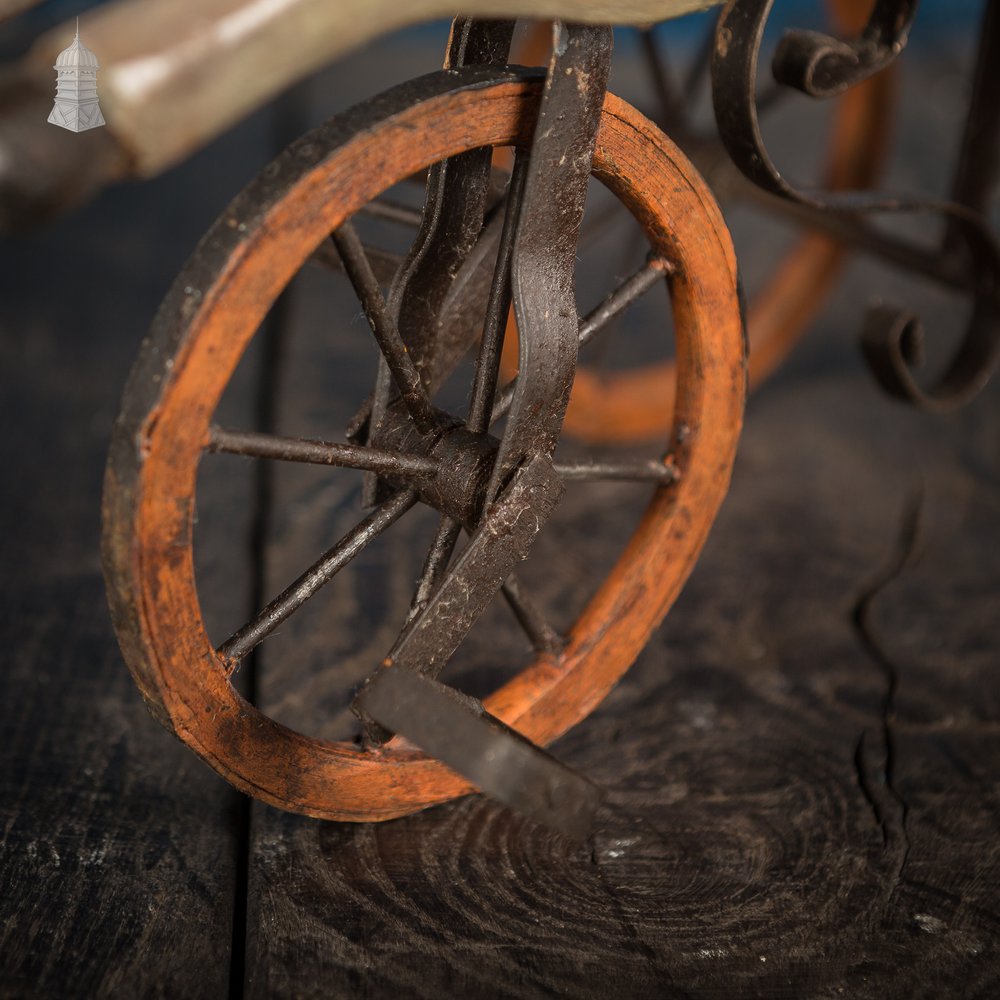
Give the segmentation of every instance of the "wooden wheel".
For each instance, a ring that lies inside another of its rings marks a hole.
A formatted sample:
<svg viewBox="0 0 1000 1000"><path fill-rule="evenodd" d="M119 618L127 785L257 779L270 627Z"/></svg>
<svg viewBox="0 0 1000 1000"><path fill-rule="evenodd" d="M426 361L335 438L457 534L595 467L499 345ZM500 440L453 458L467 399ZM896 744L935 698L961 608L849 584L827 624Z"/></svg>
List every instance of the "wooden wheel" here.
<svg viewBox="0 0 1000 1000"><path fill-rule="evenodd" d="M278 724L239 696L232 684L232 644L214 649L205 631L196 584L192 546L196 473L212 437L213 412L241 356L274 300L315 250L353 214L399 180L469 148L530 144L541 86L537 77L504 71L462 70L431 75L395 89L302 137L236 199L202 241L165 300L133 370L113 437L104 495L104 560L114 620L126 661L154 715L235 786L272 804L311 816L344 820L385 820L473 791L457 774L397 738L376 750L314 738ZM555 652L544 652L484 701L488 710L538 744L547 744L589 714L624 673L674 600L695 561L726 490L741 423L746 373L734 258L726 227L708 190L676 147L635 110L609 94L602 115L592 171L641 222L670 287L677 346L678 386L667 466L677 471L669 485L658 486L620 558ZM402 510L392 498L375 509L349 543L364 544L365 531L385 529Z"/></svg>
<svg viewBox="0 0 1000 1000"><path fill-rule="evenodd" d="M751 389L767 379L785 358L822 309L848 256L844 245L831 237L814 231L799 237L775 266L768 280L751 296L747 310ZM675 363L668 361L612 372L599 371L582 364L578 367L570 403L564 422L564 429L578 439L596 444L621 445L663 437L670 431L676 376ZM855 190L872 186L885 159L893 101L893 73L887 70L839 97L829 134L823 187L832 190ZM837 30L849 36L863 29L871 6L870 0L826 0L830 18ZM511 378L517 370L516 337L507 336L503 372ZM538 31L526 47L527 61L536 61L547 36Z"/></svg>

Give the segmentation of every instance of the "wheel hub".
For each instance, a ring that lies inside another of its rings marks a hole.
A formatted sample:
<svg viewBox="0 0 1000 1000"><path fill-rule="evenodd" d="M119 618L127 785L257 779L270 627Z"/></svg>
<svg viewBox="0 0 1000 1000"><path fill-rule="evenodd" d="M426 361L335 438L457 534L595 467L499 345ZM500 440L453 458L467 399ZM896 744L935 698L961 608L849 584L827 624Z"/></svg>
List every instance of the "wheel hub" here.
<svg viewBox="0 0 1000 1000"><path fill-rule="evenodd" d="M437 475L420 482L388 480L395 486L414 485L424 503L470 527L478 522L484 505L485 495L500 444L499 439L488 433L478 434L470 432L454 416L438 411L441 429L430 435L422 435L415 426L402 405L397 403L391 406L375 437L378 446L433 459L438 465Z"/></svg>

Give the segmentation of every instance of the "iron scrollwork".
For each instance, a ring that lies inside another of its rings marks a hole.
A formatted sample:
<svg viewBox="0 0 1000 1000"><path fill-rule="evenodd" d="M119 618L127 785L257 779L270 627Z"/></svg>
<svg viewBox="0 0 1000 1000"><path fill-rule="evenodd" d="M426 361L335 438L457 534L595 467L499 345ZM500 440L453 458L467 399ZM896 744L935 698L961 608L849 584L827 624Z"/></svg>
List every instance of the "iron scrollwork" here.
<svg viewBox="0 0 1000 1000"><path fill-rule="evenodd" d="M921 260L920 271L971 294L974 304L963 337L945 370L931 387L921 386L912 371L922 363L924 332L920 320L913 313L882 304L870 309L860 338L863 352L879 384L891 395L932 411L950 410L968 401L984 386L1000 360L1000 244L983 213L996 179L997 156L988 154L997 145L1000 36L1000 0L987 2L974 85L952 200L871 192L836 192L798 189L781 174L768 153L760 130L755 93L761 43L774 0L730 0L719 17L712 59L713 104L722 141L738 169L763 191L801 206L805 212L839 215L839 228L896 263ZM777 48L771 69L777 81L818 99L836 95L887 67L904 48L917 9L917 0L877 0L866 27L855 40L847 42L813 31L787 31ZM946 236L936 254L885 236L867 222L868 215L921 212L943 215L947 222ZM974 165L981 144L988 146L983 167Z"/></svg>

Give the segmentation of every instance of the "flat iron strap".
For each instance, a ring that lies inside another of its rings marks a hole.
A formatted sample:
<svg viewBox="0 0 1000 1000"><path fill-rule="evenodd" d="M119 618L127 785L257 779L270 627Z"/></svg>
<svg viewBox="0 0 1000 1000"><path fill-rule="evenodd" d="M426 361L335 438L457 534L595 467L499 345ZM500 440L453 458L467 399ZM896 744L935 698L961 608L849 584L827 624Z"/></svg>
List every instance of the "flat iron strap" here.
<svg viewBox="0 0 1000 1000"><path fill-rule="evenodd" d="M577 243L610 64L613 35L609 27L555 23L556 38L533 140L511 268L512 296L519 337L519 368L526 376L519 379L487 495L495 496L508 476L530 454L551 454L556 444L574 378L578 349L579 328L574 285Z"/></svg>
<svg viewBox="0 0 1000 1000"><path fill-rule="evenodd" d="M582 843L591 835L604 795L599 786L563 764L488 713L478 701L432 679L398 668L389 668L380 672L359 698L363 710L387 729L396 730L429 754L455 770L483 792L533 820Z"/></svg>

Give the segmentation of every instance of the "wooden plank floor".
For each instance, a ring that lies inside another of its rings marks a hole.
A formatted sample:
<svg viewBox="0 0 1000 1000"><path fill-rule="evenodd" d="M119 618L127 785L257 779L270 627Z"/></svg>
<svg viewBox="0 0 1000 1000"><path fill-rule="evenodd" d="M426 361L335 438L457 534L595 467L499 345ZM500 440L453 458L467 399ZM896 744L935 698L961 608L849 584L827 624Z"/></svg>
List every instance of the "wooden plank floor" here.
<svg viewBox="0 0 1000 1000"><path fill-rule="evenodd" d="M296 103L266 110L181 168L150 184L117 189L58 226L3 245L0 365L3 672L0 684L0 996L501 997L994 997L1000 989L1000 385L955 417L923 417L884 400L863 370L852 341L865 303L876 290L918 304L937 343L950 343L964 307L868 263L853 264L826 316L780 374L752 400L731 493L689 586L630 674L589 720L554 746L557 755L609 789L615 810L589 850L578 849L478 796L383 825L319 823L245 801L154 724L122 665L105 611L97 551L99 492L106 438L126 371L159 299L199 235L287 133L392 81L432 67L440 33L428 32L426 52L391 42L377 52L381 77L361 55L310 82ZM387 649L433 525L415 515L266 645L245 682L265 711L321 735L341 734L349 689ZM223 457L205 475L197 554L211 628L222 634L247 616L256 591L274 593L358 514L350 480L319 469L283 469L267 485L265 510L252 465ZM374 359L354 312L326 273L309 272L287 299L275 421L289 431L344 422ZM581 603L609 563L643 501L642 490L609 486L574 489L524 574L556 620ZM931 60L926 52L907 75L893 179L904 186L940 185L948 167L937 160L961 52ZM506 611L494 608L472 634L454 678L480 692L526 651ZM259 416L259 350L224 403L234 424ZM768 263L748 220L733 218L750 287Z"/></svg>

